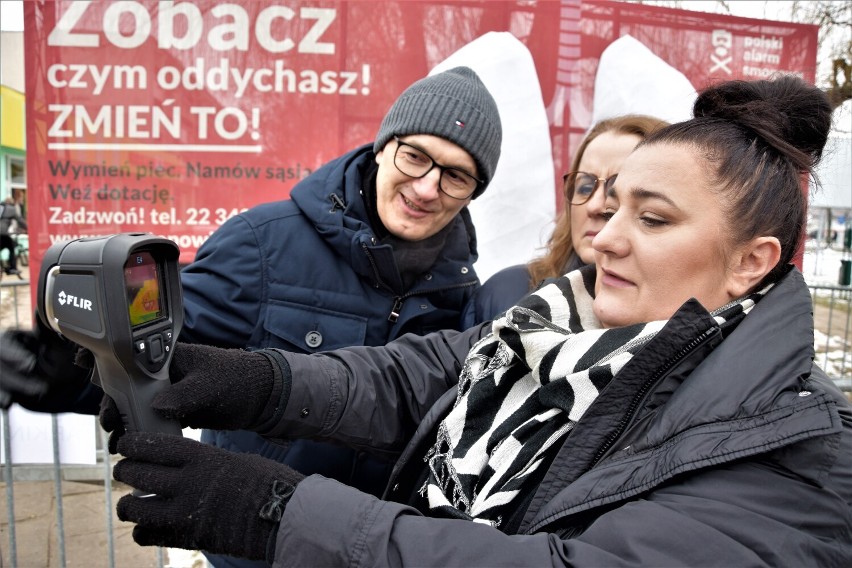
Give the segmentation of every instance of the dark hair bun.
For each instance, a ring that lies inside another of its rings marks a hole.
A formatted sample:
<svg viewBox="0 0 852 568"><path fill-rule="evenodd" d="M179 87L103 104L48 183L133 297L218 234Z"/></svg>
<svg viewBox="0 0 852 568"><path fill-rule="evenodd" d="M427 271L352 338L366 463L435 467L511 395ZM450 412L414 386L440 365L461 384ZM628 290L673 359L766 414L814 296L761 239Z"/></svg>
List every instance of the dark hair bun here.
<svg viewBox="0 0 852 568"><path fill-rule="evenodd" d="M751 131L779 152L789 157L801 171L807 171L819 161L830 131L832 108L826 95L818 88L795 76L787 75L770 80L748 81L728 81L708 88L699 95L693 107L693 113L696 118L706 117L731 121Z"/></svg>

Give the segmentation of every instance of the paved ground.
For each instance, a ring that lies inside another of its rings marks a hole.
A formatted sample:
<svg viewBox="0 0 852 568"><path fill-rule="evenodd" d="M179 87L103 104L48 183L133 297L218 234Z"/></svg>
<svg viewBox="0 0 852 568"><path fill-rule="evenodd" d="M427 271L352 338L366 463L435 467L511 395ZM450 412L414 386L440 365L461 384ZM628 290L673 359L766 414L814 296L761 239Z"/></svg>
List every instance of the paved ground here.
<svg viewBox="0 0 852 568"><path fill-rule="evenodd" d="M162 566L169 566L167 551L136 545L131 536L132 525L118 520L114 512L114 504L123 495L129 492L126 486L116 483L111 492L112 506L113 561L110 565L110 553L107 538L106 493L103 482L81 482L63 481L61 485L64 534L64 565L90 568L111 567L158 567L158 555L163 555ZM57 529L57 501L54 481L15 481L13 485L13 498L15 513L15 532L16 564L10 560L11 549L8 518L4 517L0 527L0 548L2 552L2 567L17 566L21 568L61 567L63 553L60 548ZM0 499L0 506L7 512L7 488L4 482Z"/></svg>
<svg viewBox="0 0 852 568"><path fill-rule="evenodd" d="M16 562L11 561L12 546L8 516L9 489L6 483L0 483L0 508L3 512L0 524L0 567L49 568L62 566L92 568L205 568L208 564L199 552L138 546L132 539L132 524L119 521L115 513L115 505L122 496L130 492L130 487L112 480L109 495L110 503L107 507L107 493L103 480L103 464L93 467L68 467L63 470L63 477L92 478L86 481L71 481L64 478L60 484L61 497L62 543L59 537L59 502L56 498L56 484L52 479L53 465L23 468L16 466L16 477L42 478L47 480L14 480L12 484L12 501L14 505L15 549ZM107 539L111 523L112 544Z"/></svg>
<svg viewBox="0 0 852 568"><path fill-rule="evenodd" d="M132 539L132 524L119 521L115 513L115 505L122 496L130 492L130 487L112 480L109 495L110 503L107 507L108 494L104 485L101 464L94 468L65 468L62 474L66 477L97 478L85 481L62 480L60 484L61 497L62 539L60 543L59 519L60 515L55 483L52 479L53 466L44 466L41 476L38 469L21 470L16 466L16 473L25 473L24 477L51 478L43 481L15 479L12 484L12 501L14 506L15 530L14 541L16 562L11 562L12 546L8 516L9 489L6 483L0 483L0 508L4 513L0 522L0 567L36 568L71 567L96 568L207 568L207 562L199 552L138 546ZM111 529L112 543L107 537Z"/></svg>

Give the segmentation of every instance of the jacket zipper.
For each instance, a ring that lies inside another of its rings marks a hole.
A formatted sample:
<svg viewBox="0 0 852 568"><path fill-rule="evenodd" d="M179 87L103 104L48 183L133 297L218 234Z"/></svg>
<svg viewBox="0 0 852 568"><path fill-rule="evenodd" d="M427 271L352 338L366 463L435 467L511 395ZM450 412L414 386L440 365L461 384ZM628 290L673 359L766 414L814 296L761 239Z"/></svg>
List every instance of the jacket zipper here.
<svg viewBox="0 0 852 568"><path fill-rule="evenodd" d="M328 195L332 203L331 210L330 208L329 213L334 213L338 207L342 211L344 211L346 206L345 203L341 197L334 193Z"/></svg>
<svg viewBox="0 0 852 568"><path fill-rule="evenodd" d="M718 327L713 327L701 333L667 361L645 381L632 400L628 410L620 421L615 431L609 436L604 444L596 454L591 466L593 468L606 454L626 430L642 400L650 389L659 379L663 375L718 330Z"/></svg>
<svg viewBox="0 0 852 568"><path fill-rule="evenodd" d="M388 317L388 322L394 323L398 320L403 303L405 298L398 296L394 298L394 303L390 313Z"/></svg>
<svg viewBox="0 0 852 568"><path fill-rule="evenodd" d="M394 296L394 301L387 321L394 324L398 321L404 301L410 297L420 294L432 294L459 288L464 288L476 285L476 279L471 281L462 283L433 289L423 290L413 290L405 294ZM381 279L377 265L369 249L365 243L360 244L371 265L377 283L377 287L381 287L390 292L394 291Z"/></svg>
<svg viewBox="0 0 852 568"><path fill-rule="evenodd" d="M447 286L439 288L431 289L413 290L406 294L394 297L394 305L388 319L389 322L394 323L398 320L402 306L405 300L413 296L422 294L424 295L433 294L455 289L469 287L475 285L477 281L471 281L463 283Z"/></svg>

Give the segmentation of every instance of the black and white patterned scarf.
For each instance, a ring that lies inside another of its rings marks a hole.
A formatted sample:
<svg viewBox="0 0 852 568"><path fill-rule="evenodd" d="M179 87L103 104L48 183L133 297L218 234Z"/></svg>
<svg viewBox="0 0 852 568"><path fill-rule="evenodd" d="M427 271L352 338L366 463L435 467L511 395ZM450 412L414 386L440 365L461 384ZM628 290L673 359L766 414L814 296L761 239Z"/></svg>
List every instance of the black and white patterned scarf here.
<svg viewBox="0 0 852 568"><path fill-rule="evenodd" d="M595 273L592 265L572 272L529 295L493 322L491 333L473 346L465 361L458 385L458 395L453 408L439 425L437 441L425 457L431 472L420 493L427 498L431 511L440 516L466 519L498 526L508 506L542 464L548 450L572 428L607 384L644 344L650 341L668 321L660 321L604 330L592 312ZM737 321L748 312L768 288L717 310L713 315L719 325L736 316Z"/></svg>

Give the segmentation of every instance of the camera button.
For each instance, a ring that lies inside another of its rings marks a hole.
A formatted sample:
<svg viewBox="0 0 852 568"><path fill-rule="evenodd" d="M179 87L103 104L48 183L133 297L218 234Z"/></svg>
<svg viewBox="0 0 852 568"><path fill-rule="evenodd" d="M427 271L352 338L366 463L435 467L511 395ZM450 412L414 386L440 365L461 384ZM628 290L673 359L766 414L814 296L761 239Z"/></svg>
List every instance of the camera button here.
<svg viewBox="0 0 852 568"><path fill-rule="evenodd" d="M173 336L173 332L171 330L167 330L162 333L164 348L165 353L169 353L171 349Z"/></svg>
<svg viewBox="0 0 852 568"><path fill-rule="evenodd" d="M162 361L165 355L162 336L158 335L153 335L148 338L148 343L149 347L148 354L150 362L155 363Z"/></svg>

